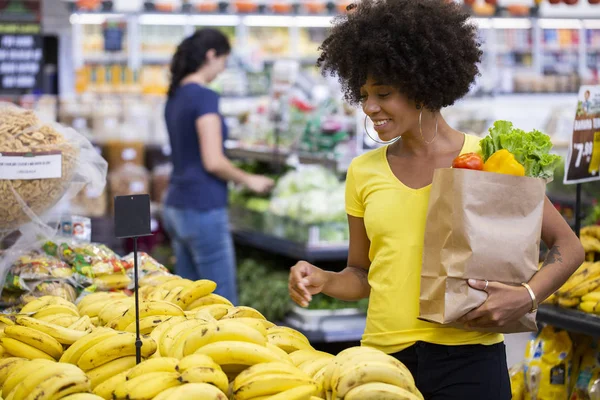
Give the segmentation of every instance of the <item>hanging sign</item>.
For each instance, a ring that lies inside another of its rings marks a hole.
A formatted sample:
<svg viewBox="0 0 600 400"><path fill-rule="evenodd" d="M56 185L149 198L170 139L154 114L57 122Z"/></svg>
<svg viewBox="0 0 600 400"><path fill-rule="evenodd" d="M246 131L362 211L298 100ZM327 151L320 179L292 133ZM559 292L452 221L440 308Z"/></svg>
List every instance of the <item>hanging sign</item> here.
<svg viewBox="0 0 600 400"><path fill-rule="evenodd" d="M600 180L600 86L582 86L579 93L577 109L568 157L566 165L564 184L575 184Z"/></svg>
<svg viewBox="0 0 600 400"><path fill-rule="evenodd" d="M14 23L0 22L0 93L22 94L41 88L43 59L43 39L41 35L41 28L39 24L35 23Z"/></svg>

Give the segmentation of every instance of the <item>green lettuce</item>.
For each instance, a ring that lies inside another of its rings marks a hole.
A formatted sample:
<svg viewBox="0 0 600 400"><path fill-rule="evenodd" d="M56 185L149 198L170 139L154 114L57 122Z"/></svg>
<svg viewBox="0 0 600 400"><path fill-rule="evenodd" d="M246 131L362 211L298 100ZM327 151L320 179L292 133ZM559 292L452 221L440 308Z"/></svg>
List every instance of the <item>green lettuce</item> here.
<svg viewBox="0 0 600 400"><path fill-rule="evenodd" d="M480 141L481 152L485 162L497 151L505 149L514 155L517 161L525 167L525 175L531 177L540 178L548 180L553 179L554 171L560 162L561 157L550 153L553 146L549 136L539 131L535 130L528 132L522 130L514 127L512 123L508 121L496 121L493 126L489 130L489 135Z"/></svg>

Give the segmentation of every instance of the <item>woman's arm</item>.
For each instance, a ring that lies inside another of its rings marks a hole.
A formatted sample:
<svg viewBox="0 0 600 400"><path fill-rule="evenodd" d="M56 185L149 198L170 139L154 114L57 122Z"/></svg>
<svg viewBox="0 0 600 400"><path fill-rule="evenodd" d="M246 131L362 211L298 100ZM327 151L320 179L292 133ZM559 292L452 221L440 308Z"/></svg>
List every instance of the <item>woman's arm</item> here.
<svg viewBox="0 0 600 400"><path fill-rule="evenodd" d="M561 287L584 261L585 254L580 241L563 218L547 198L545 199L542 232L542 239L550 250L542 267L528 283L540 303ZM531 297L525 288L506 285L496 282L490 282L487 289L488 299L482 306L464 316L460 321L472 326L480 327L501 326L526 314L532 307ZM483 290L486 282L469 280L469 285L476 289Z"/></svg>
<svg viewBox="0 0 600 400"><path fill-rule="evenodd" d="M203 166L210 173L226 181L232 181L238 184L242 184L251 190L260 193L266 192L272 188L274 183L271 179L262 176L249 174L238 168L226 157L223 151L223 143L221 131L221 117L217 114L211 113L199 117L196 121L196 127L199 139Z"/></svg>
<svg viewBox="0 0 600 400"><path fill-rule="evenodd" d="M369 253L370 242L367 236L363 218L348 216L350 234L348 263L345 269L337 273L323 270L304 261L299 262L291 269L288 287L291 297L298 305L306 307L311 300L313 295L321 292L331 297L346 301L354 301L369 297L370 291L370 286L368 282L368 270L370 266Z"/></svg>

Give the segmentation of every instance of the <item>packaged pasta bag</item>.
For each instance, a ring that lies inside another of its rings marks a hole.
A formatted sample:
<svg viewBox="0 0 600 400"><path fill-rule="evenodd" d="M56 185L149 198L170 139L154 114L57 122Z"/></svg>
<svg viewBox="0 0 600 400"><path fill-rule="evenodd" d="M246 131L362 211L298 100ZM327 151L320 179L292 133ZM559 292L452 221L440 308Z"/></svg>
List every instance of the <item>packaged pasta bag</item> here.
<svg viewBox="0 0 600 400"><path fill-rule="evenodd" d="M39 297L46 296L56 296L61 297L68 301L73 302L77 299L77 291L73 285L66 281L45 281L43 282L39 282L33 287L31 291L21 296L21 303L25 304Z"/></svg>
<svg viewBox="0 0 600 400"><path fill-rule="evenodd" d="M576 378L576 383L570 398L572 400L600 400L600 342L596 340L584 347L585 348L579 369L579 372Z"/></svg>
<svg viewBox="0 0 600 400"><path fill-rule="evenodd" d="M529 357L525 362L524 373L526 391L525 400L562 400L568 398L569 392L569 383L573 352L573 346L569 333L546 325L534 340L529 351Z"/></svg>
<svg viewBox="0 0 600 400"><path fill-rule="evenodd" d="M149 274L164 275L169 275L170 273L168 269L151 256L144 252L138 252L138 270L140 279L144 277ZM131 253L121 259L126 261L132 268L128 269L128 274L133 280L134 271L133 267L134 265L134 255L135 254Z"/></svg>
<svg viewBox="0 0 600 400"><path fill-rule="evenodd" d="M36 282L48 280L67 280L72 278L73 272L69 265L55 257L51 256L35 251L31 251L21 256L13 265L9 271L5 283L5 287L11 289L18 289L28 291L33 289L29 287L28 282Z"/></svg>
<svg viewBox="0 0 600 400"><path fill-rule="evenodd" d="M119 256L106 246L98 243L79 243L71 241L57 242L49 241L44 244L43 248L46 253L55 256L68 263L76 273L75 277L79 283L86 285L97 284L104 290L123 288L123 284L127 271L132 266L127 261L121 260ZM114 275L114 278L107 278ZM111 286L114 282L115 286Z"/></svg>

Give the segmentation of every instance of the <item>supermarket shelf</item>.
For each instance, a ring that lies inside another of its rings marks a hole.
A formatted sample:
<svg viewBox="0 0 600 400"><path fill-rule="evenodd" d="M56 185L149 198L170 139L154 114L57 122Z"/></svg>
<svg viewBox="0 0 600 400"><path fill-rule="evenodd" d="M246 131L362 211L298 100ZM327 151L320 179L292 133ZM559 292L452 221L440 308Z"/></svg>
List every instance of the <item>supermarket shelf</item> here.
<svg viewBox="0 0 600 400"><path fill-rule="evenodd" d="M272 149L265 147L249 148L233 147L229 147L225 150L228 156L235 159L242 159L259 161L279 165L286 164L287 159L291 156L297 156L299 162L303 164L318 164L330 168L337 168L337 160L322 156L300 153L282 149L277 153ZM228 144L228 146L234 146L229 144Z"/></svg>
<svg viewBox="0 0 600 400"><path fill-rule="evenodd" d="M338 310L306 310L294 305L292 310L284 319L283 324L300 331L313 343L325 343L356 342L361 340L366 324L366 315L360 311L352 309Z"/></svg>
<svg viewBox="0 0 600 400"><path fill-rule="evenodd" d="M596 337L600 337L600 317L576 310L569 309L565 309L555 305L541 305L538 310L537 317L538 322L544 323L550 325L563 329L573 333L577 333L589 335Z"/></svg>
<svg viewBox="0 0 600 400"><path fill-rule="evenodd" d="M347 259L348 251L348 245L331 244L315 245L308 245L295 242L289 240L259 232L240 229L234 227L232 230L232 236L237 243L268 252L285 256L297 260L305 260L309 262L344 261Z"/></svg>

